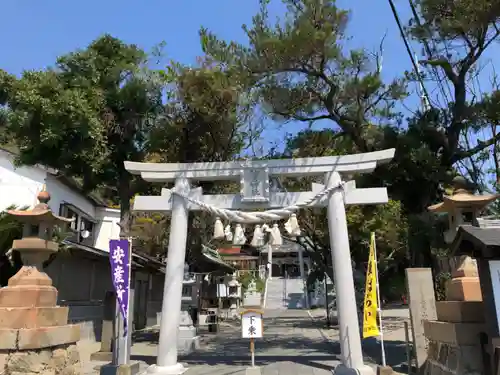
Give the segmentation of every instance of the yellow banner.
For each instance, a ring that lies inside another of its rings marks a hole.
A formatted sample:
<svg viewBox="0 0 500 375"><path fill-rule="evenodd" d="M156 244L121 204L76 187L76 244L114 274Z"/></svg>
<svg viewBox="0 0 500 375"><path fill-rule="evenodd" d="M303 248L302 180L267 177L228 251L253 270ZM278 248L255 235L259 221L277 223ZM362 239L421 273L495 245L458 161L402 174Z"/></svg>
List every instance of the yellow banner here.
<svg viewBox="0 0 500 375"><path fill-rule="evenodd" d="M375 245L375 233L371 233L370 248L369 258L366 277L366 281L364 303L363 338L378 336L380 334L377 322L377 291L376 284L377 278L376 274Z"/></svg>

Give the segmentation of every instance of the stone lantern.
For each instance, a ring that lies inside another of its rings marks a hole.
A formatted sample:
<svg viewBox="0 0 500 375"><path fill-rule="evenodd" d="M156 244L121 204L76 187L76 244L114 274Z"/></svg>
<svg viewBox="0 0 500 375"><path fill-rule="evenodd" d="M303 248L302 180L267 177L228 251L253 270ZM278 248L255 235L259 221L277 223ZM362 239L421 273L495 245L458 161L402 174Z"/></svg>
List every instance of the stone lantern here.
<svg viewBox="0 0 500 375"><path fill-rule="evenodd" d="M451 244L454 240L461 225L466 225L479 226L477 219L486 206L498 198L498 195L474 195L469 189L469 185L463 177L455 177L452 184L453 190L451 195L443 197L443 201L427 208L429 211L437 213L446 213L448 217L449 227L444 234L445 243ZM446 289L447 300L456 301L481 301L482 299L476 260L468 256L461 256L456 268L452 270L452 280L449 280Z"/></svg>
<svg viewBox="0 0 500 375"><path fill-rule="evenodd" d="M0 373L32 373L77 374L81 373L79 355L75 344L80 338L80 326L68 324L68 307L57 306L57 290L52 284L52 280L43 270L43 263L52 254L58 251L58 243L52 241L54 226L68 223L73 220L54 215L48 205L50 194L44 189L38 196L39 203L31 210L22 211L12 210L7 213L23 223L23 233L22 238L13 242L12 249L19 251L24 266L8 281L8 286L0 289Z"/></svg>
<svg viewBox="0 0 500 375"><path fill-rule="evenodd" d="M435 213L443 213L447 214L449 224L449 228L444 234L445 243L451 244L455 237L459 227L462 225L468 225L479 226L477 220L478 216L486 206L497 199L500 195L474 195L470 190L468 182L462 177L454 177L452 184L453 190L451 195L445 195L442 202L428 207L428 210Z"/></svg>

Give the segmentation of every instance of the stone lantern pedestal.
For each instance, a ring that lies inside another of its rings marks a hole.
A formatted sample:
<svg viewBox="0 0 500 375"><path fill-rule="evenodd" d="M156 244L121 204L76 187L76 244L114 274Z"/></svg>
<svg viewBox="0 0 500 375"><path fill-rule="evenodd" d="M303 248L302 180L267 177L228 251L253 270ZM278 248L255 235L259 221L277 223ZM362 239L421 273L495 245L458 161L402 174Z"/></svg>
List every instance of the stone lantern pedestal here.
<svg viewBox="0 0 500 375"><path fill-rule="evenodd" d="M0 374L9 375L34 374L49 375L72 375L81 373L79 354L76 344L80 338L79 325L68 324L68 307L57 306L57 290L52 284L52 280L43 270L42 264L50 255L58 250L58 244L50 240L52 236L51 224L68 220L53 215L46 204L49 197L45 191L39 195L40 204L30 211L10 211L9 214L16 216L25 223L24 235L22 239L13 241L13 249L20 252L24 266L9 281L7 286L0 289Z"/></svg>

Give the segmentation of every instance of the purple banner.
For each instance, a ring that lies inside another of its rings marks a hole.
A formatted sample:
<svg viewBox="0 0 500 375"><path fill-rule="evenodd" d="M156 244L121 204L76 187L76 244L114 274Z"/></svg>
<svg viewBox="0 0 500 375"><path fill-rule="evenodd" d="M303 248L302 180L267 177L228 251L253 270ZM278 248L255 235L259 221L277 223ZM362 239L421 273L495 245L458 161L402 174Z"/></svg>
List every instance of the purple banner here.
<svg viewBox="0 0 500 375"><path fill-rule="evenodd" d="M110 250L109 255L111 267L111 275L113 284L124 323L124 336L127 336L128 326L128 317L130 281L130 269L131 265L129 242L126 238L119 240L110 240L109 245Z"/></svg>

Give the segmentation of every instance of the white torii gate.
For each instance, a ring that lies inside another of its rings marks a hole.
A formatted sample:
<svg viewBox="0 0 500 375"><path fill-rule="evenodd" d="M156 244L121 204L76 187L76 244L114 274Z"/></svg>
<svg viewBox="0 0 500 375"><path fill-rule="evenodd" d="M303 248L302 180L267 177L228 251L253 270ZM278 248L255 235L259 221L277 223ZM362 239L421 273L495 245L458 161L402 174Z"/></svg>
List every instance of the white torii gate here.
<svg viewBox="0 0 500 375"><path fill-rule="evenodd" d="M286 218L301 207L312 206L326 206L337 300L342 365L335 368L335 374L374 374L373 370L363 362L358 318L345 210L345 204L382 204L388 201L386 188L375 188L357 189L353 180L344 184L340 175L349 176L355 173L364 173L373 171L377 165L391 160L395 152L394 148L375 152L342 156L231 162L185 163L153 163L125 162L125 167L130 173L140 175L144 180L152 182L175 182L174 190L162 189L161 196L136 196L133 210L156 212L168 212L172 214L163 298L157 364L150 367L147 372L165 375L180 374L188 370L178 363L177 340L181 308L182 285L188 229L188 210L205 210L234 222L255 223ZM325 175L325 185L313 184L311 192L269 192L269 177L279 175L300 177L304 176ZM203 195L201 188L190 189L190 181L216 181L235 180L240 182L240 194ZM264 212L243 212L230 210L253 210L272 209Z"/></svg>

